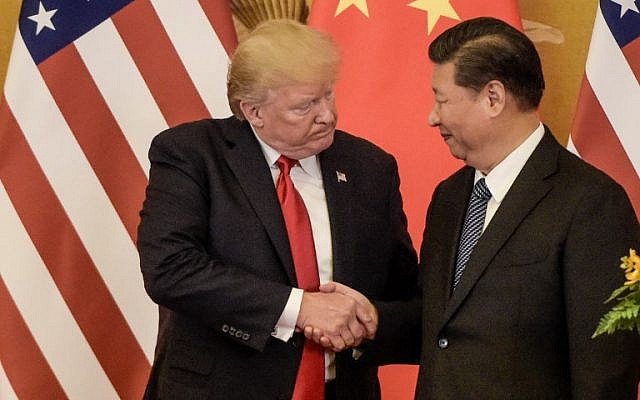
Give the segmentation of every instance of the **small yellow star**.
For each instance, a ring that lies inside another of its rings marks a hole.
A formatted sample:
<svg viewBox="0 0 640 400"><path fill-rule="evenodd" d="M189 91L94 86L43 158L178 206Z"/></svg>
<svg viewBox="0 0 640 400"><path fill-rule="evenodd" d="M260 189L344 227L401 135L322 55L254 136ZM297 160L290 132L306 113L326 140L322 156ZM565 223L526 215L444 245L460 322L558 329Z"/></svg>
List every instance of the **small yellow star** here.
<svg viewBox="0 0 640 400"><path fill-rule="evenodd" d="M416 0L407 5L427 12L428 14L428 29L427 33L430 34L435 25L442 16L448 17L457 20L461 20L457 13L450 3L450 0Z"/></svg>
<svg viewBox="0 0 640 400"><path fill-rule="evenodd" d="M336 10L335 16L337 16L349 7L353 5L357 8L367 17L369 17L367 2L367 0L340 0Z"/></svg>

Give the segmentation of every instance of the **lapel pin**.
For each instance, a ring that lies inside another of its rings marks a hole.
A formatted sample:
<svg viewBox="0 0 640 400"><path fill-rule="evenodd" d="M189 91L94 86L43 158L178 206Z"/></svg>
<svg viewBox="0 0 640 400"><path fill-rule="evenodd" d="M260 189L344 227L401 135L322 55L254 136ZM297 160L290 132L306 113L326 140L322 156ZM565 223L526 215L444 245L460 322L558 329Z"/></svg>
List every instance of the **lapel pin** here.
<svg viewBox="0 0 640 400"><path fill-rule="evenodd" d="M338 182L347 182L347 178L344 172L336 171L337 179Z"/></svg>

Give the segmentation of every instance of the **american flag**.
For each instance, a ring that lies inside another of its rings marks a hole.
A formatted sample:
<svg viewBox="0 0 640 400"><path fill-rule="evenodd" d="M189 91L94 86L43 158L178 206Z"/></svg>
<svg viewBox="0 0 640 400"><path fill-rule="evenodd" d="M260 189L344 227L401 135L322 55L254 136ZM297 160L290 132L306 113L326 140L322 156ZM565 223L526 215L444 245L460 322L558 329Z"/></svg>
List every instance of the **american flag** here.
<svg viewBox="0 0 640 400"><path fill-rule="evenodd" d="M601 0L598 7L582 86L568 147L579 154L583 158L606 172L624 186L634 206L636 213L640 219L640 88L640 9L636 0Z"/></svg>
<svg viewBox="0 0 640 400"><path fill-rule="evenodd" d="M158 320L157 309L144 292L135 245L137 225L149 168L147 153L151 138L162 130L188 120L231 115L226 99L226 75L228 55L237 42L227 1L217 0L25 0L22 4L0 111L0 399L141 399L153 356Z"/></svg>

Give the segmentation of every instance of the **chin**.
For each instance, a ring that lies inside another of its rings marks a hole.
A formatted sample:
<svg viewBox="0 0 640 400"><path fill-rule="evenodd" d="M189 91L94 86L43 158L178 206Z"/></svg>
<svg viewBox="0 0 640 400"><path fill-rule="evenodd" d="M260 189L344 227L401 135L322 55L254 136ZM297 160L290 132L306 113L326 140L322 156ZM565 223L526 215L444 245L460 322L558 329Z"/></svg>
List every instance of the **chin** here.
<svg viewBox="0 0 640 400"><path fill-rule="evenodd" d="M316 154L327 149L328 148L333 144L334 139L334 135L332 132L332 134L328 136L318 143L318 150Z"/></svg>
<svg viewBox="0 0 640 400"><path fill-rule="evenodd" d="M453 157L460 160L465 161L466 159L466 154L463 152L458 151L455 149L451 147L450 148L450 152Z"/></svg>
<svg viewBox="0 0 640 400"><path fill-rule="evenodd" d="M325 150L330 147L333 143L334 139L334 131L331 131L331 133L326 135L321 138L319 138L312 143L309 147L314 155L319 153Z"/></svg>

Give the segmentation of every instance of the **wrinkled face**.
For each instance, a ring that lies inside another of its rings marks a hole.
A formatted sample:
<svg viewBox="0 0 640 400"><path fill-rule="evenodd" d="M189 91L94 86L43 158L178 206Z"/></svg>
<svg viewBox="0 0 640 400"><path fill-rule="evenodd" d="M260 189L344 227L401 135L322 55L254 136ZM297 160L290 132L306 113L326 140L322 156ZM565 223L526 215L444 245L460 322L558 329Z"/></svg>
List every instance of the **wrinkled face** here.
<svg viewBox="0 0 640 400"><path fill-rule="evenodd" d="M429 115L429 126L438 127L441 135L449 147L451 153L454 157L462 160L468 165L478 168L482 165L482 158L486 156L484 152L494 139L489 128L490 119L487 110L487 101L485 97L471 89L456 85L454 78L455 68L453 63L435 64L432 77L432 85L435 100L434 105Z"/></svg>
<svg viewBox="0 0 640 400"><path fill-rule="evenodd" d="M259 104L254 105L247 118L263 141L281 153L293 159L300 159L317 154L329 147L333 141L337 117L334 95L334 83L313 83L311 84L292 84L269 90L266 100Z"/></svg>

